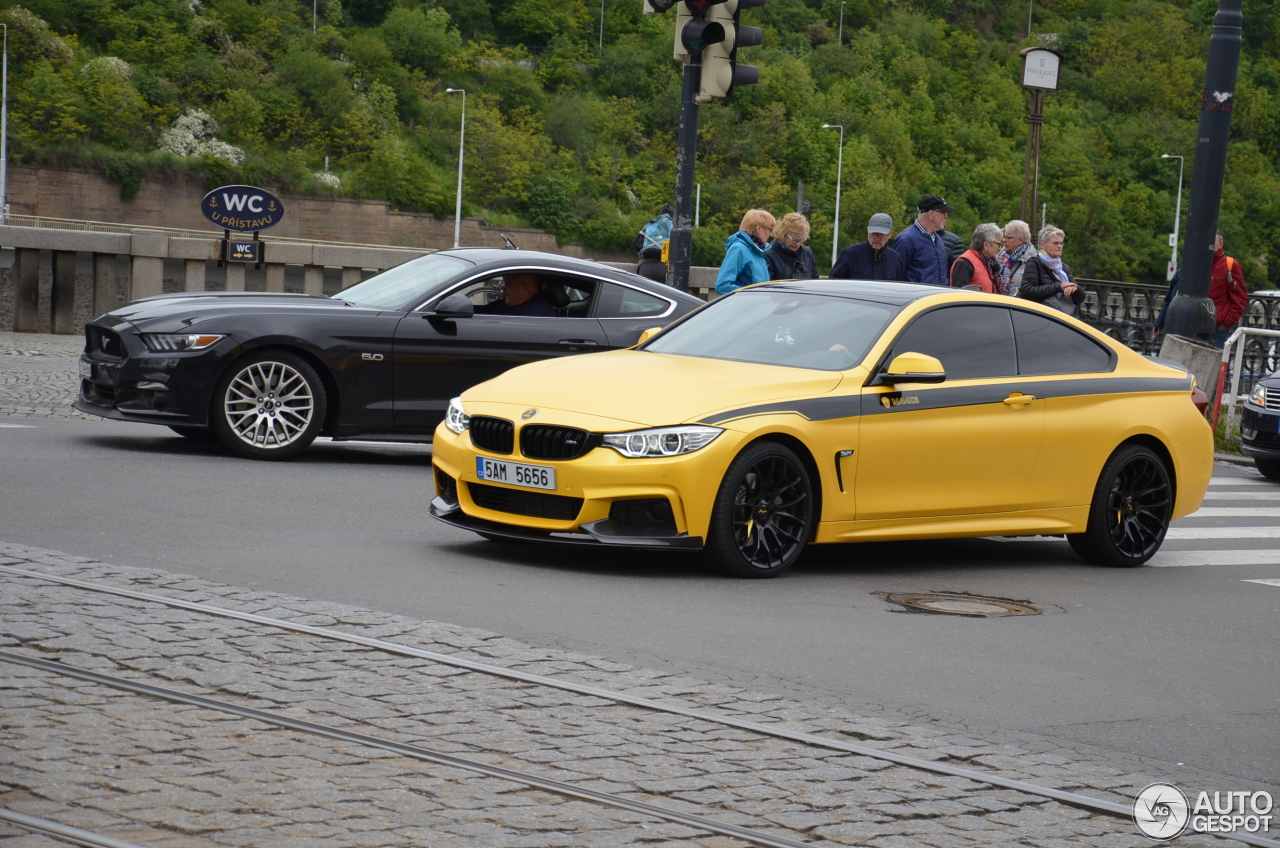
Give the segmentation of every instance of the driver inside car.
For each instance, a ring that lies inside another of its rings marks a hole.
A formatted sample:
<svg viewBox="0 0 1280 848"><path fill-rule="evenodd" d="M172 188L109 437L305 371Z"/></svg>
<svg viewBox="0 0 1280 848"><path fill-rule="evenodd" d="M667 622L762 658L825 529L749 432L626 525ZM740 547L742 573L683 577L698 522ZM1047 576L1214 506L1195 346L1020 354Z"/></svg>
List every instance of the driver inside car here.
<svg viewBox="0 0 1280 848"><path fill-rule="evenodd" d="M555 308L540 290L536 277L531 274L514 274L504 277L504 299L488 305L475 307L475 313L532 317L556 317Z"/></svg>

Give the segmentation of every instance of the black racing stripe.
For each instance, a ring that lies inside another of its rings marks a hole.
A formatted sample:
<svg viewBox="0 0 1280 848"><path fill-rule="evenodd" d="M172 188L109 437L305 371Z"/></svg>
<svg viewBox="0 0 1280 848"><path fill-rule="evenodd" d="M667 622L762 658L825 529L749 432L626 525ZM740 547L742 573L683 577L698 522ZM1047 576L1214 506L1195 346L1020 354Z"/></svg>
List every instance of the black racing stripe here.
<svg viewBox="0 0 1280 848"><path fill-rule="evenodd" d="M778 402L745 407L718 413L699 420L701 424L718 425L742 418L768 414L794 414L811 421L825 421L868 415L986 404L1002 402L1014 390L1043 399L1113 394L1190 391L1191 376L1174 378L1143 377L1139 378L1113 377L1031 381L1035 378L1011 378L1005 382L972 386L932 387L907 392L812 398ZM881 399L889 399L887 407Z"/></svg>

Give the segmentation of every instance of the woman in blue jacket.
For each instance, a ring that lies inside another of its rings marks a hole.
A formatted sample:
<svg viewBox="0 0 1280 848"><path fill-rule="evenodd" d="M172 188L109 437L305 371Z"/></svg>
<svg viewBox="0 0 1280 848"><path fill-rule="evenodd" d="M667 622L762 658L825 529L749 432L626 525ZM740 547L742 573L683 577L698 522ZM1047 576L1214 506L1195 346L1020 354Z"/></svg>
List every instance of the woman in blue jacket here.
<svg viewBox="0 0 1280 848"><path fill-rule="evenodd" d="M720 294L728 294L741 287L770 280L770 275L764 252L775 225L775 219L767 210L753 209L744 214L739 230L727 239L725 245L726 255L716 279L716 291Z"/></svg>

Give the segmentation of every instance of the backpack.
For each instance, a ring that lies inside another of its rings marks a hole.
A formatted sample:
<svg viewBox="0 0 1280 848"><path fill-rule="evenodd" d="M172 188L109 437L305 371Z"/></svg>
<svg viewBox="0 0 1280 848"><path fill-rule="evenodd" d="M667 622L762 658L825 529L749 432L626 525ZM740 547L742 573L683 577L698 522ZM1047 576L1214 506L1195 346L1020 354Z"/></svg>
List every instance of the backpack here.
<svg viewBox="0 0 1280 848"><path fill-rule="evenodd" d="M670 215L663 214L652 219L641 229L634 242L633 247L638 254L648 247L661 248L663 242L669 241L674 222Z"/></svg>

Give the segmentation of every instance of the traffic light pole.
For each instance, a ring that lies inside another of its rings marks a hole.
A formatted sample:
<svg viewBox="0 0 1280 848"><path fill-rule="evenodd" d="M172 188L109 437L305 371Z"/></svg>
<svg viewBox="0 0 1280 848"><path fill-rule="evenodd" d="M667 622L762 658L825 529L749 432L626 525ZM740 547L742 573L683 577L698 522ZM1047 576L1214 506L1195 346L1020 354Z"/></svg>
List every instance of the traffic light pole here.
<svg viewBox="0 0 1280 848"><path fill-rule="evenodd" d="M676 167L674 226L671 235L669 284L682 291L688 291L692 246L692 220L694 209L695 164L699 113L695 98L700 91L701 69L698 65L688 64L684 66Z"/></svg>
<svg viewBox="0 0 1280 848"><path fill-rule="evenodd" d="M1177 294L1170 305L1164 333L1209 343L1213 342L1216 329L1216 312L1209 294L1215 239L1224 180L1228 144L1241 46L1242 0L1220 0L1210 41L1194 163L1182 270Z"/></svg>

